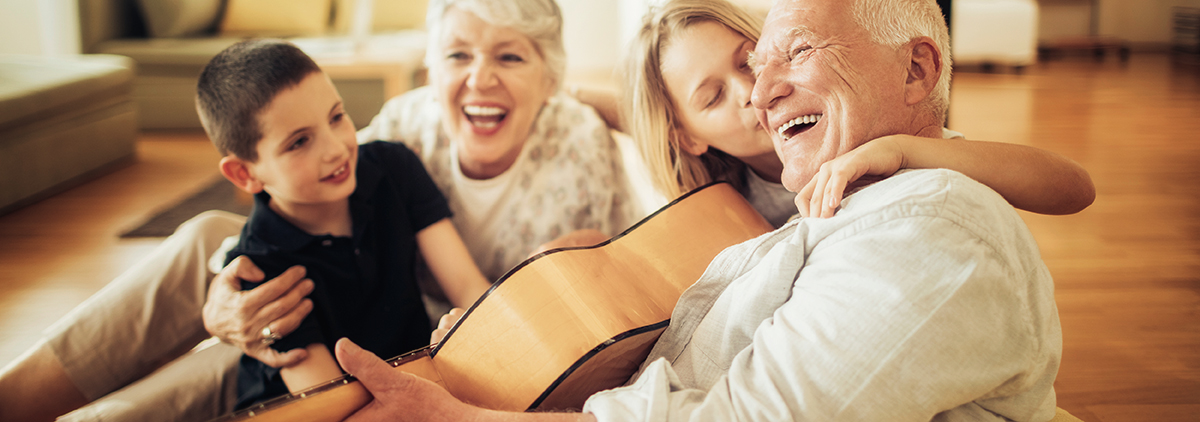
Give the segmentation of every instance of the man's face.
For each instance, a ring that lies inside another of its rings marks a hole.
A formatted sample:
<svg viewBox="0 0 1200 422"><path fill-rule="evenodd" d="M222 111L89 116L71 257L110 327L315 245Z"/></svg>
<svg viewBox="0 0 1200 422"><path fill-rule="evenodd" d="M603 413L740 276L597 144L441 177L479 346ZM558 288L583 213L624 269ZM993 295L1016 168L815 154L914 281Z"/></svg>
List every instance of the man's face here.
<svg viewBox="0 0 1200 422"><path fill-rule="evenodd" d="M757 77L752 99L760 123L772 136L776 150L785 165L781 181L791 192L799 191L819 169L820 165L876 137L898 133L903 129L904 85L907 75L902 56L897 50L874 43L864 29L854 22L851 13L852 1L779 0L770 11L754 55L753 69Z"/></svg>

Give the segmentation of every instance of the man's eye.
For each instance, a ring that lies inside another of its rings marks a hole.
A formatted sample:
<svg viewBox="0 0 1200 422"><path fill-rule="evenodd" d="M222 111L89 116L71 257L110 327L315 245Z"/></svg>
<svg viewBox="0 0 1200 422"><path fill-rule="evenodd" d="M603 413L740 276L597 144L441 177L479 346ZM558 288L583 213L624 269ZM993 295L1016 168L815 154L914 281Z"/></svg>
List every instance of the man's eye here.
<svg viewBox="0 0 1200 422"><path fill-rule="evenodd" d="M812 47L808 45L804 45L793 48L791 51L790 49L788 59L790 61L794 60L805 53L812 49Z"/></svg>

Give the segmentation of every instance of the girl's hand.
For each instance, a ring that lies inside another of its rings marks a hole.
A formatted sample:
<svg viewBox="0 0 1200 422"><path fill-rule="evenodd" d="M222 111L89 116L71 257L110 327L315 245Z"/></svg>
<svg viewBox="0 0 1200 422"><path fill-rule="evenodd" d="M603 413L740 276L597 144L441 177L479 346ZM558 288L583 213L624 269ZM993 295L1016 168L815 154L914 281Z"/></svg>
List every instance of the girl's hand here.
<svg viewBox="0 0 1200 422"><path fill-rule="evenodd" d="M863 182L872 182L889 176L905 166L906 160L902 143L907 138L913 137L905 135L895 135L878 138L868 142L845 154L823 164L819 171L797 195L795 202L802 217L828 218L833 216L847 189Z"/></svg>

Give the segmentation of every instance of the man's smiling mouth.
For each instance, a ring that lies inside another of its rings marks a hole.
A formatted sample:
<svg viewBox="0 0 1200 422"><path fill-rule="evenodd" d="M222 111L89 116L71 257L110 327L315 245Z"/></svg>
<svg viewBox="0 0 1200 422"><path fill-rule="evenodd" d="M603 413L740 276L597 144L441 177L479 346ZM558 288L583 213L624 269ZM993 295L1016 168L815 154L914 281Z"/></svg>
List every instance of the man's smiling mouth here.
<svg viewBox="0 0 1200 422"><path fill-rule="evenodd" d="M782 139L786 140L803 132L814 126L823 116L822 114L809 114L811 115L799 116L785 123L777 128L777 132Z"/></svg>
<svg viewBox="0 0 1200 422"><path fill-rule="evenodd" d="M507 117L508 110L499 107L470 105L466 105L461 108L464 114L473 126L483 129L490 129L495 127Z"/></svg>

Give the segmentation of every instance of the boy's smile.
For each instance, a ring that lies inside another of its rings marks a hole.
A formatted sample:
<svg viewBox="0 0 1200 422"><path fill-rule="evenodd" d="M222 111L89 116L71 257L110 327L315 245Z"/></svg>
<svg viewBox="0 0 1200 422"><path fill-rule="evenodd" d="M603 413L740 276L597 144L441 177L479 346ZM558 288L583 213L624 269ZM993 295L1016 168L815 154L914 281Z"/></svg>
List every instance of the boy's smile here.
<svg viewBox="0 0 1200 422"><path fill-rule="evenodd" d="M309 75L295 86L279 92L256 117L263 135L257 146L258 160L254 162L242 161L249 176L242 188L253 193L264 190L271 196L270 207L287 220L308 220L331 212L343 212L348 204L347 200L356 188L357 145L354 125L344 111L340 96L324 73L316 72ZM306 225L292 221L302 228Z"/></svg>

